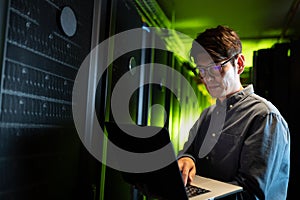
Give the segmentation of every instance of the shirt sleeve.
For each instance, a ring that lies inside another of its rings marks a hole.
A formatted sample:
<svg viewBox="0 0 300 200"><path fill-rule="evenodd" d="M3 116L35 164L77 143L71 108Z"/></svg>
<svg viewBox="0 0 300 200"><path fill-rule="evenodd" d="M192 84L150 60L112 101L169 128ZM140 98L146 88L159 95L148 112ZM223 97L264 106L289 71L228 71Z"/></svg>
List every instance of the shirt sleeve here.
<svg viewBox="0 0 300 200"><path fill-rule="evenodd" d="M279 194L286 195L289 176L290 162L290 135L288 127L281 115L274 113L269 113L269 114L255 118L251 130L249 130L250 135L246 138L241 152L240 167L239 171L235 179L238 184L244 187L244 196L247 197L251 196L255 193L256 198L278 200L286 199L286 196L281 196ZM283 189L285 191L278 192ZM242 198L247 199L249 198Z"/></svg>

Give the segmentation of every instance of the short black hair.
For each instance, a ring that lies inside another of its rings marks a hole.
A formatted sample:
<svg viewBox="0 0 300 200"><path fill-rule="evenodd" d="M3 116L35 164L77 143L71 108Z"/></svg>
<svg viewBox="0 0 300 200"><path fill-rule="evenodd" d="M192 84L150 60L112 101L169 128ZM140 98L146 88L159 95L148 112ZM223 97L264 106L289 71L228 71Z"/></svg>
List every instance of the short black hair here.
<svg viewBox="0 0 300 200"><path fill-rule="evenodd" d="M200 47L205 49L215 62L219 62L225 59L227 59L242 52L242 45L239 37L237 33L229 27L221 25L219 25L215 28L210 28L201 33L194 39L190 53L190 55L194 60L201 51Z"/></svg>

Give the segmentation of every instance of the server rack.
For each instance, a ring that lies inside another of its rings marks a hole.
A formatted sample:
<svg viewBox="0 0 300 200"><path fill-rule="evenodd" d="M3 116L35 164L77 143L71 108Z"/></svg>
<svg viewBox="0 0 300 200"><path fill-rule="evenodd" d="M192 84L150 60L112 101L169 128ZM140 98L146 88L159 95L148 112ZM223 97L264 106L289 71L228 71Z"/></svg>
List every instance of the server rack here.
<svg viewBox="0 0 300 200"><path fill-rule="evenodd" d="M87 155L79 139L73 123L72 112L72 92L74 80L82 61L91 49L91 41L94 1L66 0L5 0L0 3L1 13L0 17L1 25L0 39L1 44L0 111L0 150L1 154L0 169L0 199L93 199L96 194L94 184L98 184L99 176L96 183L87 178L86 174L88 166L84 164L81 159Z"/></svg>
<svg viewBox="0 0 300 200"><path fill-rule="evenodd" d="M300 109L299 105L297 101L297 96L300 91L297 74L298 75L300 63L299 54L300 44L298 40L286 43L276 44L271 48L255 51L253 59L254 85L255 92L271 101L279 110L286 120L289 126L291 138L291 160L290 177L288 191L288 199L292 199L293 194L297 191L297 181L299 177L297 170L300 166L299 159L299 144L298 146L299 136L296 134L299 132L299 128L297 118L297 114Z"/></svg>

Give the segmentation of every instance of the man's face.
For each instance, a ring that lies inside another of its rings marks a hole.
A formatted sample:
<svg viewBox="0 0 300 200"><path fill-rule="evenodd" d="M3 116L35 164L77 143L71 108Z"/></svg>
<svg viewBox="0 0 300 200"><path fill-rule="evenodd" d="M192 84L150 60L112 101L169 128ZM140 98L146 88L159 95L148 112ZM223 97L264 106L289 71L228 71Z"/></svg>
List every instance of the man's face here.
<svg viewBox="0 0 300 200"><path fill-rule="evenodd" d="M239 75L241 73L237 69L237 58L228 58L221 62L215 63L207 54L201 53L197 55L196 61L197 67L201 69L203 73L204 77L202 79L208 91L212 97L220 99L222 101L229 95L236 92L241 87ZM232 64L232 59L236 64L234 67Z"/></svg>

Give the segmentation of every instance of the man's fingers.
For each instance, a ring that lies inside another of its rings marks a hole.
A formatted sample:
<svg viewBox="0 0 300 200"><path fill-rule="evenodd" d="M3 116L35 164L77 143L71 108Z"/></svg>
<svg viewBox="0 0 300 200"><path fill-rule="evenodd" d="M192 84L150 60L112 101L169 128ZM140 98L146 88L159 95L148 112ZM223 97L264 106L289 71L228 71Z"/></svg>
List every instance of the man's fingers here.
<svg viewBox="0 0 300 200"><path fill-rule="evenodd" d="M178 163L180 171L181 171L182 177L184 184L185 185L190 182L192 182L193 179L196 173L195 165L192 159L187 157L179 159Z"/></svg>
<svg viewBox="0 0 300 200"><path fill-rule="evenodd" d="M192 168L189 173L188 180L188 182L192 182L194 177L195 177L196 172L195 168Z"/></svg>
<svg viewBox="0 0 300 200"><path fill-rule="evenodd" d="M182 178L185 186L188 182L189 176L189 169L188 168L184 168L182 171Z"/></svg>

